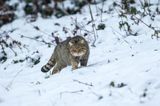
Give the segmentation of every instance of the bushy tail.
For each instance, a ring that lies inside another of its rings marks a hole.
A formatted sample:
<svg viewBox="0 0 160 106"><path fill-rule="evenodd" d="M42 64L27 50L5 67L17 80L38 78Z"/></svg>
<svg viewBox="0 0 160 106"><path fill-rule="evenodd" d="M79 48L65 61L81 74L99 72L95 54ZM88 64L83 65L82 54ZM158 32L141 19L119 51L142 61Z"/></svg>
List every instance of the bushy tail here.
<svg viewBox="0 0 160 106"><path fill-rule="evenodd" d="M47 72L54 66L56 62L55 59L53 59L51 58L46 65L44 65L41 69L41 71L45 73L46 72Z"/></svg>

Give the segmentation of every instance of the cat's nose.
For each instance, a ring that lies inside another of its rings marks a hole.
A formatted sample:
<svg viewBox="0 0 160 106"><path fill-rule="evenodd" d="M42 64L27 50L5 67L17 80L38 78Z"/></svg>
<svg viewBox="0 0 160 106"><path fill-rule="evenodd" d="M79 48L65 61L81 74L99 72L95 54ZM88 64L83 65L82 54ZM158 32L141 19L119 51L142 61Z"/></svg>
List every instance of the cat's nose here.
<svg viewBox="0 0 160 106"><path fill-rule="evenodd" d="M79 41L75 40L75 44L76 43Z"/></svg>

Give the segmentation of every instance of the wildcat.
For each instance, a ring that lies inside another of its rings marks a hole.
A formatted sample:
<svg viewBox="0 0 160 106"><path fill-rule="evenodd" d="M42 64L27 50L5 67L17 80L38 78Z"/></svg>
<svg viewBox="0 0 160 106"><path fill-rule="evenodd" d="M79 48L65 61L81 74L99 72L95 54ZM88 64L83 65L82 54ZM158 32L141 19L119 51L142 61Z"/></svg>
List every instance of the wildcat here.
<svg viewBox="0 0 160 106"><path fill-rule="evenodd" d="M54 74L61 71L64 68L69 65L73 66L72 67L72 70L74 70L78 68L79 62L81 66L87 66L87 64L89 56L90 51L89 48L87 41L81 36L74 36L76 37L68 38L68 39L64 41L59 43L55 48L53 53L46 65L44 65L41 69L42 72L47 72L53 67L54 67L52 72L50 73Z"/></svg>

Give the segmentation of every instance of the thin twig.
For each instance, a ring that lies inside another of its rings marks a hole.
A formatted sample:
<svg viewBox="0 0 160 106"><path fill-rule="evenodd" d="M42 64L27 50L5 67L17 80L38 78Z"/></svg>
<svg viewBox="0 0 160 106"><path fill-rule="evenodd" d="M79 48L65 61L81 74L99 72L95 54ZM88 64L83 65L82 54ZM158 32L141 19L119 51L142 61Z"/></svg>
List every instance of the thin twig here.
<svg viewBox="0 0 160 106"><path fill-rule="evenodd" d="M5 87L9 89L13 84L13 83L17 77L23 70L21 68L21 70L16 73L16 74L7 86L8 87Z"/></svg>
<svg viewBox="0 0 160 106"><path fill-rule="evenodd" d="M8 88L1 84L0 85L2 87L8 92L10 90Z"/></svg>
<svg viewBox="0 0 160 106"><path fill-rule="evenodd" d="M17 52L14 51L12 47L9 46L9 47L14 54L16 56L17 56Z"/></svg>
<svg viewBox="0 0 160 106"><path fill-rule="evenodd" d="M101 11L101 23L102 21L103 15L104 3L105 0L103 0L102 3L102 8L100 9Z"/></svg>
<svg viewBox="0 0 160 106"><path fill-rule="evenodd" d="M47 42L43 40L41 40L41 41L31 37L26 37L28 36L21 35L22 39L23 37L26 38L37 41L38 42L45 43L43 44L54 45L51 43Z"/></svg>
<svg viewBox="0 0 160 106"><path fill-rule="evenodd" d="M0 35L8 35L6 34L11 33L18 29L19 28L15 28L8 31L5 31L1 29L0 30L4 33L0 33ZM2 37L4 36L0 36L0 38Z"/></svg>
<svg viewBox="0 0 160 106"><path fill-rule="evenodd" d="M113 29L115 28L111 27L112 31L114 34L115 35L119 38L117 39L120 39L120 37L114 33L118 33L119 35L123 36L121 33ZM129 45L132 50L132 47L129 42L122 37L122 40Z"/></svg>
<svg viewBox="0 0 160 106"><path fill-rule="evenodd" d="M78 80L74 80L72 81L77 82L81 84L93 87L93 84L92 83L88 84L89 83L82 82Z"/></svg>
<svg viewBox="0 0 160 106"><path fill-rule="evenodd" d="M20 46L21 45L16 44L19 48L22 52L21 48L22 49ZM8 35L11 40L14 41L15 41L12 37Z"/></svg>
<svg viewBox="0 0 160 106"><path fill-rule="evenodd" d="M85 91L83 90L77 90L75 91L66 91L60 92L60 98L61 98L63 94L68 93L72 93L70 94L76 93L80 93Z"/></svg>
<svg viewBox="0 0 160 106"><path fill-rule="evenodd" d="M96 26L94 22L94 20L91 8L90 3L88 3L88 5L89 9L92 22L92 26L94 34L94 40L92 44L93 47L95 47L95 43L97 39L98 35L96 31L95 25Z"/></svg>
<svg viewBox="0 0 160 106"><path fill-rule="evenodd" d="M155 31L155 28L150 25L147 24L143 21L134 15L133 15L136 19L145 25L149 28Z"/></svg>
<svg viewBox="0 0 160 106"><path fill-rule="evenodd" d="M96 93L92 91L92 94L96 96L97 98L98 96L98 100L104 99L103 98L103 96Z"/></svg>
<svg viewBox="0 0 160 106"><path fill-rule="evenodd" d="M84 24L80 23L79 24L77 20L76 22L76 18L73 22L72 20L72 25L73 23L76 27L76 24L79 28L79 30L84 31L90 34L94 34L94 32L90 31L85 28L85 25L88 25L86 23L84 26Z"/></svg>
<svg viewBox="0 0 160 106"><path fill-rule="evenodd" d="M33 28L42 33L49 36L51 35L45 32L40 29L38 29L40 28L36 26L31 24L32 23L29 23Z"/></svg>

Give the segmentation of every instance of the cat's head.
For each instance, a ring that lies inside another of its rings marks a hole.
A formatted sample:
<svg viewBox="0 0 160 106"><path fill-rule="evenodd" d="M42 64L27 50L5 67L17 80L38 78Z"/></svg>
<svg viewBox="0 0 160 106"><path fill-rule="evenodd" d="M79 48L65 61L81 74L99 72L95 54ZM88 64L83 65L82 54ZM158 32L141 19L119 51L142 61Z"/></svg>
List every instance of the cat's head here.
<svg viewBox="0 0 160 106"><path fill-rule="evenodd" d="M88 45L84 38L80 36L76 36L76 37L71 38L69 42L69 49L71 54L76 57L79 56L84 56L82 55L86 54L88 47L87 49Z"/></svg>

